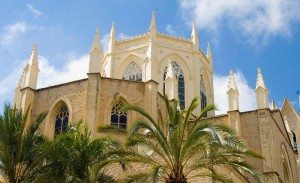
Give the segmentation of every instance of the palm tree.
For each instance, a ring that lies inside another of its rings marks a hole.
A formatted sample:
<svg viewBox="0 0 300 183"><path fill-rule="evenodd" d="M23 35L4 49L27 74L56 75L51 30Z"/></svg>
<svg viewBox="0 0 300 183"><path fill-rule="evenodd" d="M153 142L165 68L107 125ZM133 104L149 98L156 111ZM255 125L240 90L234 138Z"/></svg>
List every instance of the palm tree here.
<svg viewBox="0 0 300 183"><path fill-rule="evenodd" d="M108 183L113 182L113 178L105 173L105 168L108 164L108 159L113 159L115 155L109 151L112 150L116 150L120 148L119 143L107 138L103 138L91 139L89 130L81 121L79 123L69 128L67 132L56 136L54 140L45 144L44 149L44 166L42 169L38 179L41 182L73 182L96 183L94 182Z"/></svg>
<svg viewBox="0 0 300 183"><path fill-rule="evenodd" d="M40 149L40 145L44 142L44 137L38 133L39 126L43 120L46 116L46 113L39 114L34 123L28 123L27 119L29 111L29 107L26 111L23 116L22 110L12 109L10 105L5 105L4 111L3 115L0 115L0 170L7 182L13 183L24 182L31 182L36 175L38 170L41 163L37 159L39 156Z"/></svg>
<svg viewBox="0 0 300 183"><path fill-rule="evenodd" d="M122 181L127 182L155 182L176 183L185 183L195 178L203 177L212 178L214 182L220 181L223 182L232 182L231 179L222 173L222 169L227 168L233 168L244 173L250 173L257 181L261 181L261 174L253 167L244 161L245 157L256 158L261 158L261 156L249 150L238 136L230 129L225 126L212 124L203 120L203 115L216 108L212 105L207 106L197 117L192 114L200 103L196 97L186 111L178 109L178 101L170 102L166 96L165 101L167 112L165 119L160 111L158 121L156 121L146 112L141 107L130 105L126 106L123 110L132 110L137 112L144 116L144 119L138 119L127 132L127 138L125 144L127 156L122 160L131 163L141 163L150 167L152 171L139 172L129 176ZM112 127L100 127L99 130L103 132L113 130ZM142 150L147 148L147 151Z"/></svg>

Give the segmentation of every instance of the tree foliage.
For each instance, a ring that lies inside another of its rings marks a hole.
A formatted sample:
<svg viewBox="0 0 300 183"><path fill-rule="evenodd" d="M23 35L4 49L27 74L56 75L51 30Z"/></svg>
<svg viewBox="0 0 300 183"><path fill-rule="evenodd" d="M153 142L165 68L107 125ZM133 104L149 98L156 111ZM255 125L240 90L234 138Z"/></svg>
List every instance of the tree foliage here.
<svg viewBox="0 0 300 183"><path fill-rule="evenodd" d="M41 164L39 160L40 150L41 144L45 141L44 137L38 133L39 126L46 116L45 112L41 114L36 118L36 121L31 123L27 121L29 112L29 108L22 115L22 110L18 110L15 108L12 109L10 105L5 105L3 115L0 116L0 169L3 174L3 176L7 181L11 183L26 182L32 182L34 178L35 178Z"/></svg>
<svg viewBox="0 0 300 183"><path fill-rule="evenodd" d="M261 173L245 161L245 158L261 158L261 156L248 149L241 139L234 131L223 125L217 125L203 120L203 115L216 108L212 105L207 106L198 116L192 115L200 104L197 98L193 99L189 107L185 110L179 110L177 100L171 102L165 96L165 103L167 111L165 119L160 111L159 118L157 121L141 108L137 106L129 105L123 109L135 111L142 115L145 118L136 120L127 131L127 138L125 144L127 156L123 160L128 163L133 163L144 164L152 168L150 170L137 173L126 177L122 182L155 182L162 181L168 183L185 183L195 178L204 177L212 178L214 181L227 182L232 182L231 178L222 172L222 168L232 168L243 173L251 174L259 183L262 179ZM99 131L110 131L114 128L108 127L100 127Z"/></svg>

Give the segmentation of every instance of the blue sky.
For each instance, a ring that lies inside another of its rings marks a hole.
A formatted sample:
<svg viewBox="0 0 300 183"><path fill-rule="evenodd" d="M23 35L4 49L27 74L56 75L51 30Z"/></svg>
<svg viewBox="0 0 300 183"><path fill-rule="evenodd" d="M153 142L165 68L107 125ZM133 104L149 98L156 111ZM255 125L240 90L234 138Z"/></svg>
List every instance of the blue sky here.
<svg viewBox="0 0 300 183"><path fill-rule="evenodd" d="M285 96L299 109L296 91L300 89L300 13L300 0L245 0L241 1L231 0L183 0L179 1L163 0L120 0L60 1L56 3L50 1L26 0L22 1L14 0L2 0L0 8L0 86L0 110L2 112L4 101L12 103L14 90L20 76L21 71L30 55L33 45L37 43L41 70L37 87L43 87L86 77L89 50L97 27L101 28L101 41L105 48L112 22L115 23L118 39L122 39L147 32L151 17L151 12L155 9L157 25L159 32L186 38L190 38L192 21L196 22L200 38L201 49L206 52L207 41L211 43L214 62L215 103L220 107L219 113L225 112L227 107L227 98L226 93L229 70L233 68L240 93L241 111L255 109L255 97L254 92L257 72L257 68L261 67L265 82L269 90L269 101L273 99L280 108Z"/></svg>

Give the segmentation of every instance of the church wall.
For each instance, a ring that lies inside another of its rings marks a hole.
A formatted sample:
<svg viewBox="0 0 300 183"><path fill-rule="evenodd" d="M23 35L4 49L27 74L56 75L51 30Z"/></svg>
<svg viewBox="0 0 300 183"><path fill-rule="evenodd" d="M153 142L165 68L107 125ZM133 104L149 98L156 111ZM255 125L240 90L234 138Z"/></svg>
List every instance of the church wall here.
<svg viewBox="0 0 300 183"><path fill-rule="evenodd" d="M241 137L245 140L247 145L249 149L255 150L256 152L260 153L262 152L260 140L260 135L258 121L257 115L257 111L249 111L251 112L246 112L240 113L241 129ZM251 159L251 164L254 165L261 170L263 169L263 165L261 160L257 159Z"/></svg>
<svg viewBox="0 0 300 183"><path fill-rule="evenodd" d="M282 180L284 180L283 175L283 159L281 151L282 151L282 145L284 145L287 151L287 155L289 159L289 167L292 175L294 182L298 182L295 180L298 180L297 171L296 157L293 151L293 148L290 142L286 129L284 125L284 122L279 111L276 111L272 112L272 118L273 124L272 122L272 127L274 130L274 136L275 148L274 152L275 156L277 172L278 172L281 179Z"/></svg>
<svg viewBox="0 0 300 183"><path fill-rule="evenodd" d="M50 123L49 119L51 115L49 112L55 103L61 100L67 100L70 102L72 109L69 109L71 122L77 122L83 118L86 110L87 83L86 79L81 80L59 85L58 85L36 90L35 95L35 100L33 105L33 119L35 119L37 115L43 112L48 112L47 118L41 125L41 129L44 133L46 127L46 123ZM54 120L49 127L54 129Z"/></svg>
<svg viewBox="0 0 300 183"><path fill-rule="evenodd" d="M121 100L123 103L128 104L137 105L141 107L144 107L144 98L145 84L141 82L129 81L125 80L121 80L106 78L102 78L99 90L99 102L97 106L97 110L99 111L99 115L98 119L99 119L96 126L110 124L110 118L111 110L113 106L112 105ZM129 127L131 123L133 119L135 119L136 114L133 112L129 112L128 115L128 123Z"/></svg>

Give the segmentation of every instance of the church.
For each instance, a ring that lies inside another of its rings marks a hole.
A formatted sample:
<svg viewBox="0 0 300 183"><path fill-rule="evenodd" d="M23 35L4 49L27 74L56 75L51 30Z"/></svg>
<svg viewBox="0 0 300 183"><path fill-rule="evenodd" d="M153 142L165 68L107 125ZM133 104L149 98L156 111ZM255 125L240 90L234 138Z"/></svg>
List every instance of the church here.
<svg viewBox="0 0 300 183"><path fill-rule="evenodd" d="M39 113L48 111L47 119L41 124L41 130L44 135L51 139L57 134L66 131L69 123L78 121L82 119L87 122L93 137L98 136L97 127L101 125L111 125L121 128L127 128L138 117L136 113L123 111L121 109L123 105L128 104L138 105L146 110L154 119L158 117L158 110L164 110L163 97L164 92L172 99L178 99L181 109L189 105L194 97L200 98L201 104L196 110L197 114L208 104L214 104L213 71L213 57L209 43L205 54L199 47L199 38L195 23L193 25L190 39L185 39L159 33L156 26L155 14L153 12L150 24L149 31L145 34L139 35L123 40L117 40L114 23L112 25L108 42L108 50L104 54L100 39L100 32L97 28L89 54L90 54L89 68L86 79L74 81L44 88L36 88L39 70L37 46L33 47L32 53L24 69L15 91L14 102L18 109L25 109L31 105L30 119L34 119ZM206 119L213 122L226 124L235 130L245 141L249 148L254 150L263 155L264 159L257 159L250 162L263 172L265 183L299 183L300 167L297 145L299 143L300 130L299 126L300 118L297 112L287 98L280 110L275 105L269 106L268 91L260 67L257 74L256 95L257 109L252 111L239 112L239 91L232 71L230 71L229 83L227 92L228 96L228 113L223 115L216 115L213 111L206 114ZM235 182L250 183L252 179L235 170L226 170ZM203 180L200 182L211 182L211 180Z"/></svg>

